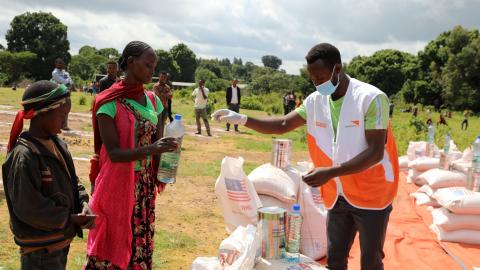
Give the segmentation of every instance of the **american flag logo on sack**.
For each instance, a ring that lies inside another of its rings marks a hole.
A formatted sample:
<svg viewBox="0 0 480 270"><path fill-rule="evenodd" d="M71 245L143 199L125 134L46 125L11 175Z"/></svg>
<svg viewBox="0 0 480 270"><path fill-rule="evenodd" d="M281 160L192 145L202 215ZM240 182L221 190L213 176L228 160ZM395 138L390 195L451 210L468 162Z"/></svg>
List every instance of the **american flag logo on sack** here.
<svg viewBox="0 0 480 270"><path fill-rule="evenodd" d="M250 197L247 191L247 187L246 186L245 181L234 179L226 178L225 176L225 182L227 191L227 195L230 200L235 201L250 201Z"/></svg>
<svg viewBox="0 0 480 270"><path fill-rule="evenodd" d="M311 188L312 198L315 204L323 204L323 201L320 193L318 188L313 187Z"/></svg>

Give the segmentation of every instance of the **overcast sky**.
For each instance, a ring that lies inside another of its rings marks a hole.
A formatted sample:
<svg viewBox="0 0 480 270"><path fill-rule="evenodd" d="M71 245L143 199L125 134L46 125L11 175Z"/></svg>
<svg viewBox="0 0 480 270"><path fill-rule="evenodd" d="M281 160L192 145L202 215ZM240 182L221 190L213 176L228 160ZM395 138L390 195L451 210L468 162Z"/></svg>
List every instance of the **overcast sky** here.
<svg viewBox="0 0 480 270"><path fill-rule="evenodd" d="M255 0L230 1L212 0L195 1L179 0L137 0L133 1L87 0L56 1L52 0L1 0L0 11L0 44L6 45L5 34L14 16L29 11L50 11L68 27L68 36L72 54L77 54L79 48L85 45L91 45L97 48L114 47L121 51L130 40L143 40L156 49L168 49L180 42L186 43L200 58L211 58L240 57L244 60L260 64L262 55L273 54L283 59L282 68L295 75L303 64L306 52L314 45L321 42L330 42L340 49L344 63L357 55L370 55L378 49L392 48L416 53L439 34L460 24L468 28L480 28L480 0L329 0L291 0L279 1Z"/></svg>

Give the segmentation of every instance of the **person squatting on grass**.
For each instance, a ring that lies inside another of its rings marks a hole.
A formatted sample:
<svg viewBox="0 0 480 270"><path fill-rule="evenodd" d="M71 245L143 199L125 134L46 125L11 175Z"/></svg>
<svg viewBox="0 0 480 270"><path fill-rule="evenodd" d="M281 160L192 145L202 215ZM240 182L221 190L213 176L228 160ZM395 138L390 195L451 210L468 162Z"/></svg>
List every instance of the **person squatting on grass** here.
<svg viewBox="0 0 480 270"><path fill-rule="evenodd" d="M9 140L6 160L2 167L2 172L7 204L10 215L10 224L16 244L20 246L21 262L21 269L27 270L55 270L65 269L70 245L75 235L82 237L82 228L89 228L93 226L94 218L88 204L89 199L84 186L80 183L76 174L73 161L65 142L58 138L57 134L61 132L62 125L71 108L70 93L65 85L61 85L48 81L38 81L27 88L22 98L23 110L19 111L13 124ZM29 130L22 133L24 119L30 119L30 125Z"/></svg>
<svg viewBox="0 0 480 270"><path fill-rule="evenodd" d="M389 122L389 104L387 96L376 87L350 77L343 71L340 53L337 48L327 43L322 43L313 47L306 56L308 73L317 91L309 95L300 107L283 117L271 119L256 119L225 109L217 111L211 116L215 119L233 124L240 124L265 134L283 134L306 124L309 152L315 168L303 177L303 181L313 187L318 187L328 211L327 220L327 268L337 270L347 270L349 252L357 232L360 236L361 262L361 270L383 270L383 248L389 216L392 209L392 202L397 192L399 176L398 158L395 141Z"/></svg>
<svg viewBox="0 0 480 270"><path fill-rule="evenodd" d="M119 68L126 72L125 78L96 96L92 111L92 121L94 133L94 156L91 161L90 181L92 182L92 191L91 208L98 215L95 228L90 231L87 243L87 257L84 269L152 269L156 193L163 191L165 185L157 181L158 156L163 153L176 151L178 144L174 138L162 138L164 125L161 114L163 110L162 102L153 92L144 90L144 84L150 83L157 62L157 58L153 49L146 43L139 41L133 41L127 44L119 60Z"/></svg>

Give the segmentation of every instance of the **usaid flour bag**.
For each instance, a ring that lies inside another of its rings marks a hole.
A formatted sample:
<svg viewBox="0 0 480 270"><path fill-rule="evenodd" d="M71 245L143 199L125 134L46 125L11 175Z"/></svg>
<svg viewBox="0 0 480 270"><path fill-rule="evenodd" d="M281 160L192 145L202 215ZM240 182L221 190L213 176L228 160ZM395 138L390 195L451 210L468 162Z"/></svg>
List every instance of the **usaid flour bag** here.
<svg viewBox="0 0 480 270"><path fill-rule="evenodd" d="M248 225L247 227L239 226L235 230L229 237L223 240L219 247L218 258L222 270L249 270L253 269L260 249L260 237L256 227L252 225Z"/></svg>
<svg viewBox="0 0 480 270"><path fill-rule="evenodd" d="M300 249L301 253L315 260L321 259L326 255L327 249L327 244L326 221L327 211L320 194L318 188L313 188L309 186L302 181L301 176L309 171L311 167L309 163L303 163L296 167L298 170L297 176L300 182L299 199L299 203L301 206L301 211L303 219L301 230L301 244Z"/></svg>
<svg viewBox="0 0 480 270"><path fill-rule="evenodd" d="M220 175L217 179L215 186L215 193L217 197L225 220L226 228L229 233L233 232L238 226L246 226L249 224L257 224L257 209L263 206L255 190L253 185L248 179L243 170L244 159L242 158L225 157L221 163L221 170Z"/></svg>
<svg viewBox="0 0 480 270"><path fill-rule="evenodd" d="M257 193L259 194L271 196L288 204L291 203L295 203L297 199L298 183L293 180L290 174L292 173L290 168L283 170L268 163L258 167L251 172L248 176L249 179L253 184Z"/></svg>

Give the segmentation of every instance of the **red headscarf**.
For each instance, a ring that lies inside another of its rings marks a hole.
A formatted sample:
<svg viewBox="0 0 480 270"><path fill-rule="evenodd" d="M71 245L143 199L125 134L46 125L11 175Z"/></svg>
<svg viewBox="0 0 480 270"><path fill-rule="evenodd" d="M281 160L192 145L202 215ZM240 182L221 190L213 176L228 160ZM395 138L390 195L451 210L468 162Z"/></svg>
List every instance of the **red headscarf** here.
<svg viewBox="0 0 480 270"><path fill-rule="evenodd" d="M10 152L13 148L19 136L23 129L23 120L26 119L32 119L35 115L35 110L31 109L27 111L22 110L18 111L14 121L12 127L7 148L7 152Z"/></svg>
<svg viewBox="0 0 480 270"><path fill-rule="evenodd" d="M100 170L98 157L100 153L101 147L103 143L100 134L97 120L96 115L99 108L103 105L111 101L121 98L138 99L144 95L144 89L142 84L129 85L125 84L124 80L115 83L108 89L100 93L96 98L92 107L92 122L94 137L94 155L91 160L91 165L89 177L92 184L93 185L98 174Z"/></svg>

